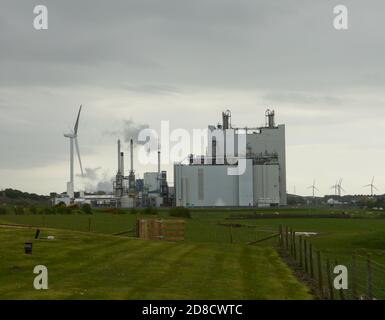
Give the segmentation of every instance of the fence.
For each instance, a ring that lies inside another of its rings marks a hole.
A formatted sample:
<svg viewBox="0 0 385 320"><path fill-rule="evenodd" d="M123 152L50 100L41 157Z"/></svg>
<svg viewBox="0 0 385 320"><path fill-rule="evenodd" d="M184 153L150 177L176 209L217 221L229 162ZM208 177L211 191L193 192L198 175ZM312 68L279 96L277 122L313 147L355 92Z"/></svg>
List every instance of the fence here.
<svg viewBox="0 0 385 320"><path fill-rule="evenodd" d="M184 230L185 225L184 220L169 219L165 220L161 219L138 219L136 226L136 231L137 237L144 239L155 240L180 241L184 241Z"/></svg>
<svg viewBox="0 0 385 320"><path fill-rule="evenodd" d="M292 259L290 259L295 265L305 276L318 296L322 299L362 300L385 299L385 266L373 260L370 255L364 256L355 254L351 256L343 255L339 257L328 255L314 248L313 245L302 232L297 232L291 228L279 226L278 237L279 247ZM338 265L342 265L346 267L348 272L348 288L337 290L334 285L334 279L340 272L334 273L334 268Z"/></svg>

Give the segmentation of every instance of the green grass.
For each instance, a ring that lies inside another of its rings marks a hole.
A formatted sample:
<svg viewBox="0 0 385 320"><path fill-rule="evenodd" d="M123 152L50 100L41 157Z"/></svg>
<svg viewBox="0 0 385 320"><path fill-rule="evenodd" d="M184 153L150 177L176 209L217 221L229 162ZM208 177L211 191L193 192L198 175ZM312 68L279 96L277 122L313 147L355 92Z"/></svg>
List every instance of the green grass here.
<svg viewBox="0 0 385 320"><path fill-rule="evenodd" d="M385 219L377 219L378 214L370 211L357 210L315 209L291 209L276 208L267 210L243 209L191 209L192 219L186 219L185 245L192 245L207 248L227 246L233 241L233 246L242 247L248 242L266 237L277 232L280 224L290 227L298 231L307 231L318 232L318 235L307 238L314 248L322 252L323 257L329 257L333 263L336 259L341 264L351 265L352 254L361 256L358 262L358 275L361 280L360 286L364 291L366 274L365 255L370 254L374 262L375 293L377 297L385 299ZM132 229L137 218L150 216L135 214L111 214L95 210L93 215L76 214L72 215L42 215L19 215L9 214L0 216L0 222L9 223L28 224L36 226L43 226L43 218L48 227L72 230L88 231L88 222L91 218L91 228L94 233L110 234ZM346 211L360 219L299 218L249 219L230 220L226 218L235 213L266 213L277 212L281 215L289 213L298 213L321 214L340 213ZM277 239L275 238L258 244L256 250L273 250L277 244ZM158 218L169 218L168 210L159 210ZM242 225L240 227L229 227L222 224Z"/></svg>
<svg viewBox="0 0 385 320"><path fill-rule="evenodd" d="M43 230L41 236L54 235L56 240L33 240L33 255L26 255L23 251L23 243L33 239L34 229L0 228L0 242L4 244L0 252L0 299L311 299L307 288L298 282L272 248L248 246L240 244L177 243L141 240L90 233L59 230ZM32 286L34 276L33 267L41 263L48 268L49 280L49 290L36 291Z"/></svg>

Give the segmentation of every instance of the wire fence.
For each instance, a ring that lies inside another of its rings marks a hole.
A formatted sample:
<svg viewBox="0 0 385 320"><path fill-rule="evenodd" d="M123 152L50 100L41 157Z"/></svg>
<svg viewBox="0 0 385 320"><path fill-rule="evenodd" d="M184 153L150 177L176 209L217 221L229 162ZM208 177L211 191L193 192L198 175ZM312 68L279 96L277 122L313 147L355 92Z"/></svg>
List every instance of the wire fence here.
<svg viewBox="0 0 385 320"><path fill-rule="evenodd" d="M340 257L330 255L315 249L307 236L288 227L280 226L278 232L278 244L282 251L288 255L290 259L295 265L304 275L311 284L318 297L322 299L339 300L375 300L385 300L385 266L373 260L371 256L354 255L350 256L344 255ZM344 273L345 271L347 275L347 286L343 287L343 280L338 276Z"/></svg>

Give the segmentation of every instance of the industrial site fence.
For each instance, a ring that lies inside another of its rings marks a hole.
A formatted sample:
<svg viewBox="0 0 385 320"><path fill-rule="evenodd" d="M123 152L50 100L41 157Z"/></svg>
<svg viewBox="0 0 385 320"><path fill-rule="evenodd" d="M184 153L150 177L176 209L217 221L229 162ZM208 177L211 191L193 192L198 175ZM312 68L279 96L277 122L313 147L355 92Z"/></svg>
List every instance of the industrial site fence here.
<svg viewBox="0 0 385 320"><path fill-rule="evenodd" d="M309 283L319 298L323 299L338 300L362 300L385 299L385 266L373 260L370 255L342 255L338 257L334 255L329 255L314 248L308 236L304 236L302 232L297 232L293 229L288 227L279 226L278 235L278 243L280 248L287 256L289 260L304 277ZM348 288L337 290L334 285L334 278L338 275L333 272L336 265L344 265L348 271Z"/></svg>

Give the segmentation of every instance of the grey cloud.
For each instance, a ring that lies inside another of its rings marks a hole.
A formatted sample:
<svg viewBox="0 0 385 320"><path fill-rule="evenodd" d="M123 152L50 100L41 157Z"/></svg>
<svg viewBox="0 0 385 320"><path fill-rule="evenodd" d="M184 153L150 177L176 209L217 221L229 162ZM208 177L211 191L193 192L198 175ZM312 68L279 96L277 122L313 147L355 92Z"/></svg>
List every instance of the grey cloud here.
<svg viewBox="0 0 385 320"><path fill-rule="evenodd" d="M334 105L340 105L342 101L339 97L327 95L322 95L310 93L296 92L284 92L280 91L278 92L271 92L264 95L263 98L269 102L276 103L288 103L311 104Z"/></svg>
<svg viewBox="0 0 385 320"><path fill-rule="evenodd" d="M155 95L172 94L176 94L181 93L180 89L174 86L162 85L136 85L138 86L130 85L126 85L122 87L124 88L123 89L136 93L149 94Z"/></svg>
<svg viewBox="0 0 385 320"><path fill-rule="evenodd" d="M288 89L321 88L378 85L369 75L379 73L376 77L383 79L382 57L385 52L385 44L380 40L385 24L382 14L385 8L384 1L374 0L364 2L353 0L348 3L351 24L349 32L341 33L332 28L334 2L326 1L315 4L304 0L272 2L267 0L255 1L206 0L192 1L166 0L162 1L116 0L106 5L105 1L52 1L48 3L50 22L48 31L37 32L32 29L32 3L25 1L16 2L8 0L5 5L10 9L0 12L1 20L5 21L6 29L0 33L0 40L4 45L0 53L1 84L27 84L31 82L53 85L99 84L105 86L119 86L123 83L167 83L172 87L186 84L191 87L218 88L283 88Z"/></svg>
<svg viewBox="0 0 385 320"><path fill-rule="evenodd" d="M384 108L383 87L385 83L385 44L383 39L385 2L381 0L351 0L346 3L349 11L349 30L342 32L334 30L332 26L334 1L284 0L280 1L260 0L198 0L194 1L168 0L119 0L47 1L49 13L49 30L36 32L32 27L34 2L26 0L3 0L0 15L0 148L7 151L0 154L0 169L39 169L59 162L68 164L69 143L62 135L73 123L79 102L85 105L80 127L79 140L82 157L112 145L111 137L121 137L126 142L142 129L158 123L160 111L177 126L204 126L213 120L226 104L237 106L233 113L239 115L239 123L259 121L255 112L257 103L272 105L277 112L277 120L287 124L287 145L306 143L310 149L314 142L333 144L334 132L343 132L337 138L344 143L359 135L361 144L370 141L381 148L380 137L383 130ZM100 177L92 182L112 189L109 175L104 177ZM121 120L131 116L135 119L146 119L139 123ZM299 163L304 155L295 154L291 159ZM47 183L47 190L55 188ZM103 130L108 134L101 137ZM114 153L110 159L115 162ZM129 105L124 109L120 105Z"/></svg>

